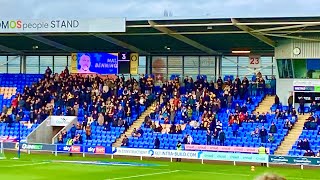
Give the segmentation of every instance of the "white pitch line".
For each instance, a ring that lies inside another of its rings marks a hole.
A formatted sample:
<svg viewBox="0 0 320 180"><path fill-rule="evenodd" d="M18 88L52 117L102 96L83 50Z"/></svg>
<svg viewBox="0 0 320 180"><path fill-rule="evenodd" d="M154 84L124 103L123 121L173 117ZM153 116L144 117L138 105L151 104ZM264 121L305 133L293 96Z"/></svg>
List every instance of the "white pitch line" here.
<svg viewBox="0 0 320 180"><path fill-rule="evenodd" d="M141 177L152 176L157 175L168 174L178 172L181 170L175 170L173 171L162 172L156 173L144 174L132 176L122 177L117 178L105 179L108 180L115 180L128 179Z"/></svg>
<svg viewBox="0 0 320 180"><path fill-rule="evenodd" d="M40 162L42 163L37 163L23 164L16 164L8 166L0 166L0 168L5 168L18 167L31 166L44 164L48 164L50 162Z"/></svg>

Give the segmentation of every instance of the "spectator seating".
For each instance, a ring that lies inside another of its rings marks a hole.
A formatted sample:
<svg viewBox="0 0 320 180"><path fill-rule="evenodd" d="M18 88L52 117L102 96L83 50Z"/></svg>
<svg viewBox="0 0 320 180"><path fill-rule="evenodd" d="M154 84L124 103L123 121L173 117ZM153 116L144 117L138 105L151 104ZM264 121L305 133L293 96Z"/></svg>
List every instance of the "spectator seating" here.
<svg viewBox="0 0 320 180"><path fill-rule="evenodd" d="M219 117L218 119L222 121L223 130L225 131L226 135L226 139L225 145L228 146L251 147L258 147L262 144L266 147L270 149L270 153L273 154L288 133L288 129L284 129L283 126L285 120L274 120L274 114L267 115L267 123L250 123L244 122L240 128L238 132L238 137L233 137L232 128L228 124L228 118L226 113L219 113ZM155 138L158 137L160 141L160 149L175 149L177 142L182 140L187 134L191 136L195 144L206 145L206 130L194 129L188 125L183 128L182 134L177 134L157 133L153 132L151 128L146 128L142 124L141 129L145 132L140 138L134 137L129 137L129 147L136 148L153 148ZM273 143L261 143L260 138L256 137L252 137L251 133L257 127L261 128L263 125L268 132L273 121L278 129L277 133L273 134L275 140ZM171 125L166 125L161 123L163 128L167 130L163 131L167 133ZM293 124L295 122L289 117ZM214 145L214 142L211 143Z"/></svg>
<svg viewBox="0 0 320 180"><path fill-rule="evenodd" d="M82 138L82 144L90 146L90 145L95 146L110 146L124 133L125 129L125 127L110 127L110 131L105 131L103 126L100 126L96 123L92 123L91 126L91 135L90 139L87 139L87 138L85 130L78 130L77 129L76 134L80 134ZM131 120L128 124L130 126L138 117L138 115L135 111L132 115ZM71 131L69 130L67 134L67 138L65 138L63 144L65 144L68 138L71 138ZM79 113L78 118L79 122L82 123L83 116L84 115ZM142 106L144 107L140 107L140 112L141 114L144 110L145 112L146 107Z"/></svg>
<svg viewBox="0 0 320 180"><path fill-rule="evenodd" d="M316 153L320 150L320 139L318 138L320 135L320 124L318 119L316 118L319 118L320 112L318 111L314 113L313 117L315 118L316 128L311 130L310 130L305 127L303 131L301 133L298 140L295 143L292 147L293 148L289 151L289 155L298 156L300 156L304 154L308 148L306 149L300 146L299 143L300 140L308 140L308 146L311 148L308 150L311 150Z"/></svg>
<svg viewBox="0 0 320 180"><path fill-rule="evenodd" d="M278 109L281 111L288 111L288 106L282 105L281 103L278 107L275 103L270 109L273 113L274 112ZM304 112L307 113L311 112L310 111L310 107L305 106L304 108ZM300 106L298 109L298 112L300 112Z"/></svg>
<svg viewBox="0 0 320 180"><path fill-rule="evenodd" d="M38 126L38 124L34 124L29 126L30 125L24 124L20 124L20 135L19 134L19 123L14 123L10 125L7 123L0 123L0 135L1 139L0 140L14 140L18 138L20 136L21 138L21 140L25 140L28 135Z"/></svg>
<svg viewBox="0 0 320 180"><path fill-rule="evenodd" d="M14 97L15 93L22 93L25 86L31 86L32 83L37 82L41 77L42 79L43 75L35 74L0 74L0 106L6 105L8 108L11 104L11 102Z"/></svg>
<svg viewBox="0 0 320 180"><path fill-rule="evenodd" d="M11 106L11 102L14 97L16 93L22 93L25 86L30 86L33 84L32 83L36 82L43 77L43 75L37 74L0 74L0 106L7 106L8 108ZM12 140L18 138L19 134L19 124L17 123L8 124L3 122L4 123L0 123L0 136L2 140ZM37 126L37 124L29 125L20 124L20 133L21 139L25 139ZM27 119L29 117L25 116L27 117L22 119L23 120ZM15 116L13 115L8 115L11 116Z"/></svg>

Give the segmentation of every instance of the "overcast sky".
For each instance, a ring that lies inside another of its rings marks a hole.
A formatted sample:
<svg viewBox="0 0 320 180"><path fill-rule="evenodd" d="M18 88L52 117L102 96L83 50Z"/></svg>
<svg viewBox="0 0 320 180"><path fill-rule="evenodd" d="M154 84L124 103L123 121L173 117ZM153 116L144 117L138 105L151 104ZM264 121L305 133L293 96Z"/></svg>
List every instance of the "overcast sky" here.
<svg viewBox="0 0 320 180"><path fill-rule="evenodd" d="M6 18L34 19L55 18L95 18L120 17L125 17L129 19L150 18L158 18L163 17L165 9L171 11L174 17L238 17L293 16L318 16L320 13L320 0L0 0L0 20Z"/></svg>

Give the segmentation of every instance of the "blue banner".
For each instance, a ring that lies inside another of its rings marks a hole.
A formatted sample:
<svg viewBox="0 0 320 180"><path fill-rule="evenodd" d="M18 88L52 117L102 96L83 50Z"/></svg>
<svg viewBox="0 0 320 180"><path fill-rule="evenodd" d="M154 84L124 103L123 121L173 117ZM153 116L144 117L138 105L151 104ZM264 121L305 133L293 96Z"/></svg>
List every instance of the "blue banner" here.
<svg viewBox="0 0 320 180"><path fill-rule="evenodd" d="M118 74L118 54L116 53L72 53L73 63L71 63L72 68L72 73L76 73L89 74L93 73L100 74ZM77 67L72 67L75 66Z"/></svg>

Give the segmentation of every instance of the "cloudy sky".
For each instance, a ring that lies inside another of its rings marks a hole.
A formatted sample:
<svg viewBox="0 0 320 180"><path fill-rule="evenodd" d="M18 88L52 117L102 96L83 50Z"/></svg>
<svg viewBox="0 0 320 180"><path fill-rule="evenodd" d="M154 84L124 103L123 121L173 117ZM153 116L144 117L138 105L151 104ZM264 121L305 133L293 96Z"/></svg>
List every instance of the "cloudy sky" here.
<svg viewBox="0 0 320 180"><path fill-rule="evenodd" d="M36 19L51 18L96 18L119 17L126 17L129 19L150 18L160 18L164 16L164 10L172 11L173 17L253 17L278 16L316 16L320 15L320 0L0 0L0 19L7 18Z"/></svg>

